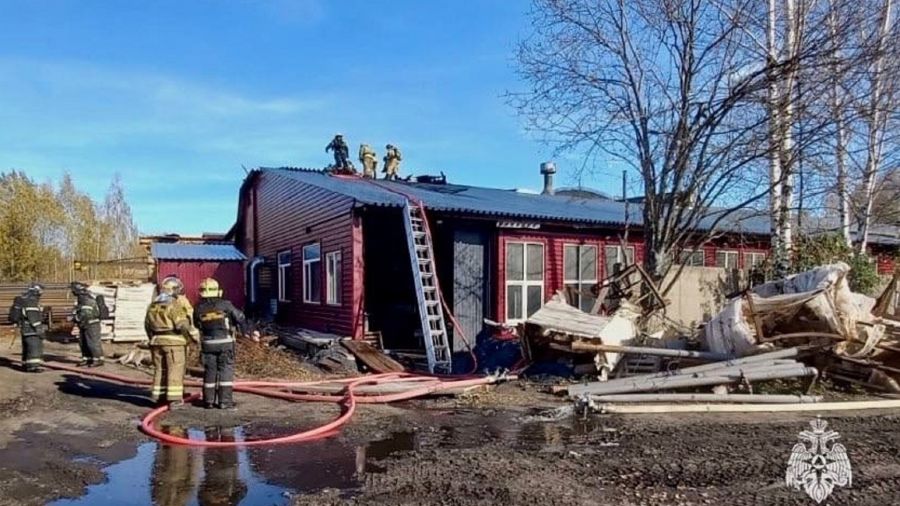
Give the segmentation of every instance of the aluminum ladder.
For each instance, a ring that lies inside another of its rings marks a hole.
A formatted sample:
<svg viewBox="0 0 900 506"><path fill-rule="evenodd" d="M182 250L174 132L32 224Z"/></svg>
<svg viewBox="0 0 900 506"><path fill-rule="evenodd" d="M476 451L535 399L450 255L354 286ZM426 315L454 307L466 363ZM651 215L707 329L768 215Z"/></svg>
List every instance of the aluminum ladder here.
<svg viewBox="0 0 900 506"><path fill-rule="evenodd" d="M421 206L407 200L403 210L405 227L421 324L429 372L450 374L452 365L451 354L440 294L435 273L435 264L431 237L424 220L424 215Z"/></svg>

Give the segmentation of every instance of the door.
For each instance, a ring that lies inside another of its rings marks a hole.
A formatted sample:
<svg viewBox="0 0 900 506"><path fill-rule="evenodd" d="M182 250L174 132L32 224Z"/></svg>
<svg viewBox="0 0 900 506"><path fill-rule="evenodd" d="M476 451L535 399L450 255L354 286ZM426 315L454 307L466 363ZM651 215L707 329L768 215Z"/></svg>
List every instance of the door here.
<svg viewBox="0 0 900 506"><path fill-rule="evenodd" d="M484 328L485 306L488 300L489 286L487 248L488 236L483 232L457 229L454 233L453 256L453 308L454 314L462 330L473 347L476 343ZM452 346L454 352L467 350L465 343L454 335Z"/></svg>

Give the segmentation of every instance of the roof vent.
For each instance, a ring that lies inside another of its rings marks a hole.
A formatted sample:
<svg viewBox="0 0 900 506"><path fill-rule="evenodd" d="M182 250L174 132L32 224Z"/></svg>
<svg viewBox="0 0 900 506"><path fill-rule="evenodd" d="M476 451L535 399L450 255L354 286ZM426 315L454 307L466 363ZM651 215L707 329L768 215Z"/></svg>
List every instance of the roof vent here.
<svg viewBox="0 0 900 506"><path fill-rule="evenodd" d="M540 164L540 172L544 177L544 187L542 193L544 195L554 195L553 180L553 176L556 172L555 162L549 161Z"/></svg>

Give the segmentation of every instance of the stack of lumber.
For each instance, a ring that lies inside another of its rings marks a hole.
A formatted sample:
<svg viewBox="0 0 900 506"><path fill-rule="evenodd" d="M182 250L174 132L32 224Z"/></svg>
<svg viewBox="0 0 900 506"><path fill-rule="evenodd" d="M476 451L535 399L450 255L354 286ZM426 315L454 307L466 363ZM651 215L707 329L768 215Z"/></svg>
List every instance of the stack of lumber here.
<svg viewBox="0 0 900 506"><path fill-rule="evenodd" d="M152 301L156 285L152 283L142 283L133 285L119 285L116 290L115 303L115 317L113 321L113 342L129 342L142 341L147 339L144 327L144 322L147 308Z"/></svg>

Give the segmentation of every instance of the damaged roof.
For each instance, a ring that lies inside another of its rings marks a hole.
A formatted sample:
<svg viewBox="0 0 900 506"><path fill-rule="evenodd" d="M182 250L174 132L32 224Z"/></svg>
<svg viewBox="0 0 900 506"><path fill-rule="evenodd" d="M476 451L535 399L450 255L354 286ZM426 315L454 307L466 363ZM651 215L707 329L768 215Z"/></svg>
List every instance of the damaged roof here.
<svg viewBox="0 0 900 506"><path fill-rule="evenodd" d="M260 168L261 171L274 173L352 198L361 206L401 207L408 196L421 201L429 210L515 219L577 223L591 225L624 225L626 221L626 205L620 201L565 195L548 195L525 193L519 191L452 184L433 184L413 182L370 180L353 177L331 175L319 170L291 168ZM730 217L717 226L722 229L755 234L769 234L769 219L748 209L739 220ZM639 204L629 204L627 223L638 226L642 223L641 208ZM713 225L714 218L710 216L701 225L708 227Z"/></svg>
<svg viewBox="0 0 900 506"><path fill-rule="evenodd" d="M175 243L162 243L156 242L151 245L151 254L154 259L159 260L178 260L201 261L242 261L247 259L234 245L228 244L197 244Z"/></svg>

